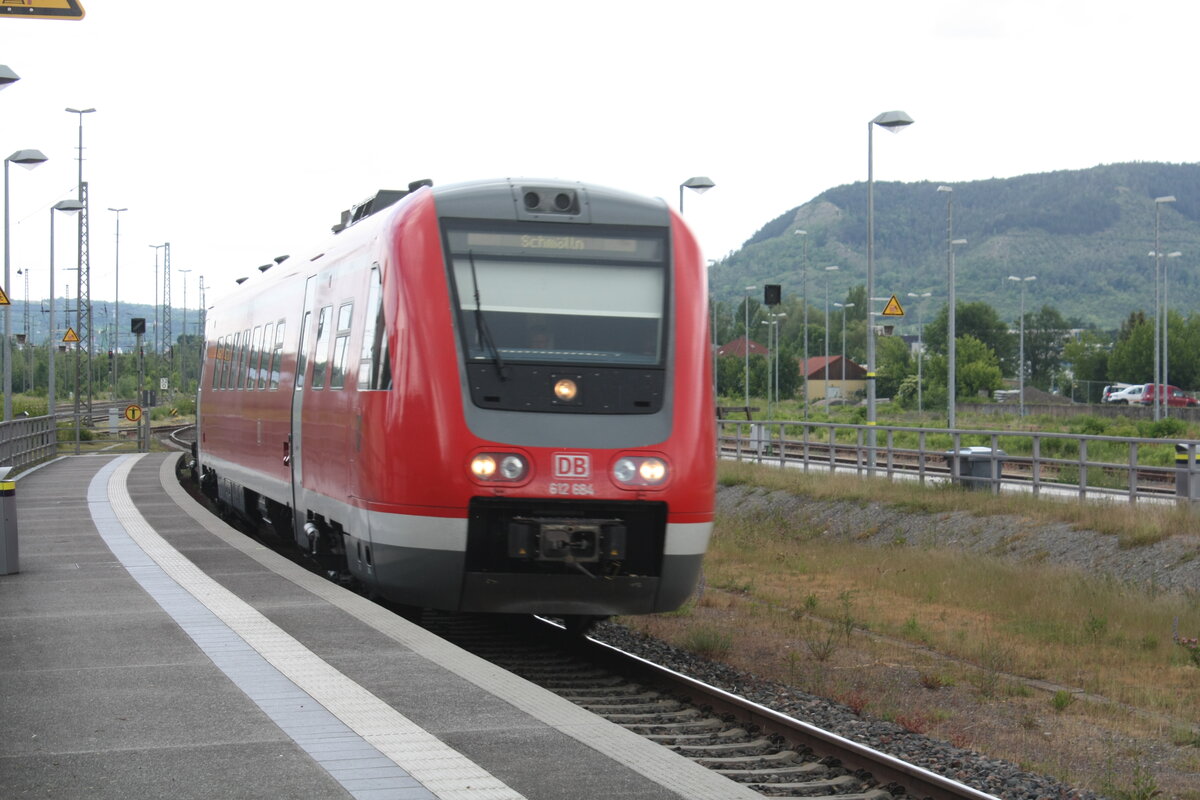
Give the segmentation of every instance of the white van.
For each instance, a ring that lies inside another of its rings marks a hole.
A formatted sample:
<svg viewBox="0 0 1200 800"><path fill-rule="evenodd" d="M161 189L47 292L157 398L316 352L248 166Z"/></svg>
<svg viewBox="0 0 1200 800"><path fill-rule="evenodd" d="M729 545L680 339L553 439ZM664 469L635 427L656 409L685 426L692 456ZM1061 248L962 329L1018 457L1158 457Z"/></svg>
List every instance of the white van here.
<svg viewBox="0 0 1200 800"><path fill-rule="evenodd" d="M1109 396L1108 402L1121 404L1134 405L1139 403L1145 391L1146 384L1137 384L1125 388Z"/></svg>

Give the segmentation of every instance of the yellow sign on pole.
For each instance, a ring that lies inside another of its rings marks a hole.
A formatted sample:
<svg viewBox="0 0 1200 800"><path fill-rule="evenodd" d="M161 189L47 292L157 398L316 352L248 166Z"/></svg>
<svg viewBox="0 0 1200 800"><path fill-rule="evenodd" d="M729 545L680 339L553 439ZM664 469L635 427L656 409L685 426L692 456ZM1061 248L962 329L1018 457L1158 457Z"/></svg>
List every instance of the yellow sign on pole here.
<svg viewBox="0 0 1200 800"><path fill-rule="evenodd" d="M124 417L131 422L138 422L142 417L143 412L140 406L131 404L126 407L124 411Z"/></svg>
<svg viewBox="0 0 1200 800"><path fill-rule="evenodd" d="M0 5L0 18L81 20L85 13L81 3L76 0L1 0Z"/></svg>
<svg viewBox="0 0 1200 800"><path fill-rule="evenodd" d="M0 306L5 306L11 304L9 299L7 295L2 287L0 287Z"/></svg>
<svg viewBox="0 0 1200 800"><path fill-rule="evenodd" d="M62 340L65 343L77 343L80 341L79 337L73 329L69 327L66 332Z"/></svg>
<svg viewBox="0 0 1200 800"><path fill-rule="evenodd" d="M882 316L904 316L904 312L899 303L896 296L893 294L882 312Z"/></svg>

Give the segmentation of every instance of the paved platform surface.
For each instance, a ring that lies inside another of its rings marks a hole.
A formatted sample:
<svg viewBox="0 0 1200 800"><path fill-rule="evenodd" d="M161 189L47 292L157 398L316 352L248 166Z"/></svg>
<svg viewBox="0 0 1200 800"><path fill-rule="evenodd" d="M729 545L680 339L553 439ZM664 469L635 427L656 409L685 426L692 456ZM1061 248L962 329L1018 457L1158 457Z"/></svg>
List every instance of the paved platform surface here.
<svg viewBox="0 0 1200 800"><path fill-rule="evenodd" d="M208 515L174 483L174 454L63 457L16 480L20 573L0 576L0 796L7 798L353 798L403 800L609 797L638 799L759 797L668 751L460 650L373 603L307 572Z"/></svg>

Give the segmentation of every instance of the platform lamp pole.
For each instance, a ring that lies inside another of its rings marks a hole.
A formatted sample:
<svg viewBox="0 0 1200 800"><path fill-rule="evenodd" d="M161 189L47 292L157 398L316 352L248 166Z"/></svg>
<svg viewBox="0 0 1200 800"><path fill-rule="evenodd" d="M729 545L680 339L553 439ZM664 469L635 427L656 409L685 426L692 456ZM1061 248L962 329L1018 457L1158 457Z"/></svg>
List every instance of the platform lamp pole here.
<svg viewBox="0 0 1200 800"><path fill-rule="evenodd" d="M827 404L829 400L829 298L829 281L831 273L839 270L839 266L828 266L824 268L826 273L825 280L825 322L824 367L823 371L824 375L824 398Z"/></svg>
<svg viewBox="0 0 1200 800"><path fill-rule="evenodd" d="M917 351L918 363L918 413L923 415L923 407L922 386L923 380L922 371L923 349L923 327L921 319L921 305L920 301L931 296L932 292L918 293L909 292L906 296L918 299L917 310L918 338L918 347Z"/></svg>
<svg viewBox="0 0 1200 800"><path fill-rule="evenodd" d="M4 160L4 287L11 287L9 176L9 162L31 169L46 161L47 157L38 150L26 149L17 151ZM4 397L3 406L3 420L7 422L12 419L11 331L11 307L4 309L3 338L2 352L4 361L3 380Z"/></svg>
<svg viewBox="0 0 1200 800"><path fill-rule="evenodd" d="M50 256L49 263L50 279L48 353L49 357L48 370L48 415L52 418L56 416L56 360L58 343L56 339L55 276L55 211L73 214L82 210L83 204L77 200L69 199L55 204L50 211Z"/></svg>
<svg viewBox="0 0 1200 800"><path fill-rule="evenodd" d="M868 474L873 474L875 469L876 419L876 354L874 322L874 237L873 202L873 130L876 125L897 134L915 121L903 111L888 111L880 114L868 123L868 198L867 213L868 217L866 298L867 302L867 382Z"/></svg>
<svg viewBox="0 0 1200 800"><path fill-rule="evenodd" d="M1168 369L1168 337L1169 315L1168 286L1168 267L1170 259L1183 256L1181 251L1175 251L1164 255L1167 260L1163 265L1162 281L1163 287L1163 296L1162 300L1163 312L1162 355L1162 378L1164 398L1162 415L1165 420L1169 415L1169 403L1165 394L1170 383Z"/></svg>
<svg viewBox="0 0 1200 800"><path fill-rule="evenodd" d="M804 383L804 418L807 422L809 411L809 403L808 380L807 376L809 356L807 284L808 264L807 249L807 230L795 230L794 235L802 237L803 248L802 265L802 293L803 315L803 361L805 374L801 376Z"/></svg>
<svg viewBox="0 0 1200 800"><path fill-rule="evenodd" d="M684 204L684 189L687 188L701 194L717 185L709 178L701 176L697 176L688 179L679 186L679 210L682 215Z"/></svg>
<svg viewBox="0 0 1200 800"><path fill-rule="evenodd" d="M744 402L748 414L749 404L749 314L748 308L749 302L749 292L757 289L756 285L745 287L746 294L744 301L744 307L745 311L744 316L745 349L744 358Z"/></svg>
<svg viewBox="0 0 1200 800"><path fill-rule="evenodd" d="M1024 345L1025 310L1025 302L1026 284L1031 281L1036 280L1038 276L1028 276L1024 277L1014 276L1008 276L1007 280L1019 282L1021 290L1019 336L1019 362L1018 366L1019 388L1019 416L1023 418L1025 414L1024 382L1025 368Z"/></svg>

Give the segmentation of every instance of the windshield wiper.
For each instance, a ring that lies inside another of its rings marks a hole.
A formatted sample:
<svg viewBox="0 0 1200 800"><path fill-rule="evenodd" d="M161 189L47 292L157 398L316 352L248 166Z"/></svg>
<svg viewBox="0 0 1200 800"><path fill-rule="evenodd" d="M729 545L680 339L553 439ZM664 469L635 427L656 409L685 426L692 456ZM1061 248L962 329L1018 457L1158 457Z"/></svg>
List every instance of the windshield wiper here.
<svg viewBox="0 0 1200 800"><path fill-rule="evenodd" d="M492 359L499 379L503 382L507 380L505 368L502 357L491 335L482 309L473 251L468 251L468 255L474 291L475 309L474 313L477 339L492 355Z"/></svg>

